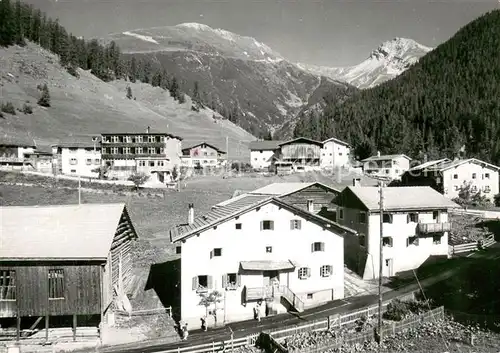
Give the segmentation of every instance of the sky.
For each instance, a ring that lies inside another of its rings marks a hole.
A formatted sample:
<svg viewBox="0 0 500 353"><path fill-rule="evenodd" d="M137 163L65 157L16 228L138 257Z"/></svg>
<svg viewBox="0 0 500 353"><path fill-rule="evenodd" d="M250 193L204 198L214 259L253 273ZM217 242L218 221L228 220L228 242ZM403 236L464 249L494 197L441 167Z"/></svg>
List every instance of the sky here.
<svg viewBox="0 0 500 353"><path fill-rule="evenodd" d="M398 37L411 38L424 45L434 47L445 41L466 24L486 12L500 7L500 0L346 0L63 0L23 0L36 6L53 18L58 18L63 26L75 35L87 38L104 37L108 34L141 28L176 25L185 22L197 22L243 35L254 37L292 61L334 67L354 65L362 61L383 42Z"/></svg>

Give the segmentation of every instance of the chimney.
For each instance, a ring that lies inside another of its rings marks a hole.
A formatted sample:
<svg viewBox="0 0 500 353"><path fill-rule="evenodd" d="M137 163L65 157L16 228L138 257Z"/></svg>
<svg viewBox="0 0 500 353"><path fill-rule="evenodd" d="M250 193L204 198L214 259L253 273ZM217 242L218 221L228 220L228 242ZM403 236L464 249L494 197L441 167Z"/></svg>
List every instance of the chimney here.
<svg viewBox="0 0 500 353"><path fill-rule="evenodd" d="M377 157L380 157L381 153L380 155L380 151L377 151Z"/></svg>
<svg viewBox="0 0 500 353"><path fill-rule="evenodd" d="M312 199L308 199L307 202L307 211L313 213L314 211L314 203Z"/></svg>
<svg viewBox="0 0 500 353"><path fill-rule="evenodd" d="M360 183L361 179L359 178L354 178L353 181L353 187L356 187L361 185Z"/></svg>
<svg viewBox="0 0 500 353"><path fill-rule="evenodd" d="M148 133L149 135L150 131L150 126L147 126L146 133Z"/></svg>
<svg viewBox="0 0 500 353"><path fill-rule="evenodd" d="M193 224L194 222L194 207L193 203L190 203L188 207L188 224Z"/></svg>

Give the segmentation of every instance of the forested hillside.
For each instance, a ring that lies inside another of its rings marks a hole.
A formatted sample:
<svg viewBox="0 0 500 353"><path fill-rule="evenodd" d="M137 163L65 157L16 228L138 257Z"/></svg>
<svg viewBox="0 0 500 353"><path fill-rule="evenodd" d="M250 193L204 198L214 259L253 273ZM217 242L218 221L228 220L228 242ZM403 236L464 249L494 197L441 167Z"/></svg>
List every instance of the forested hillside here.
<svg viewBox="0 0 500 353"><path fill-rule="evenodd" d="M416 64L400 76L377 87L356 93L342 104L329 104L321 116L312 115L297 124L294 134L323 139L333 136L349 141L353 146L358 157L363 158L378 150L384 153L405 153L415 158L425 151L430 158L441 156L453 157L464 144L467 156L474 156L500 165L500 11L496 10L484 15L465 26L450 39L425 56Z"/></svg>

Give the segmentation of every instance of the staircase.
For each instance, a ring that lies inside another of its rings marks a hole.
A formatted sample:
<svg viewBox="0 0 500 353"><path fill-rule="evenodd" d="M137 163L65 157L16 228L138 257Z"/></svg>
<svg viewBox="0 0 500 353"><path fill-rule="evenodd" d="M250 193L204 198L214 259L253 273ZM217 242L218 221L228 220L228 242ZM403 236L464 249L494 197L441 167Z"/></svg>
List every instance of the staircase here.
<svg viewBox="0 0 500 353"><path fill-rule="evenodd" d="M293 308L299 313L304 311L305 304L304 303L297 295L290 290L287 286L282 285L278 287L279 295L287 301L291 306Z"/></svg>
<svg viewBox="0 0 500 353"><path fill-rule="evenodd" d="M252 288L245 288L246 298L247 303L250 300L265 300L272 301L275 307L279 307L281 299L282 297L296 312L303 312L305 305L303 301L293 292L285 285L275 286L277 287L272 286Z"/></svg>

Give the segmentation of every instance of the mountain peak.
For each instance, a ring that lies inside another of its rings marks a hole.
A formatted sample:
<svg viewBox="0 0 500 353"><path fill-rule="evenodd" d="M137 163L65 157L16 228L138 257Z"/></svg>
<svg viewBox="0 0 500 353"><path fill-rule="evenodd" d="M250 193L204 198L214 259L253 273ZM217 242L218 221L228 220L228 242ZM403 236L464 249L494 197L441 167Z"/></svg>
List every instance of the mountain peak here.
<svg viewBox="0 0 500 353"><path fill-rule="evenodd" d="M381 59L402 58L412 53L416 52L420 52L427 53L433 49L420 44L412 39L399 37L396 37L391 40L383 42L378 48L371 53L370 58L375 59Z"/></svg>
<svg viewBox="0 0 500 353"><path fill-rule="evenodd" d="M213 28L205 24L193 22L185 22L187 23L182 23L175 26L175 27L180 28L178 27L194 29L200 31L214 30L213 29Z"/></svg>

